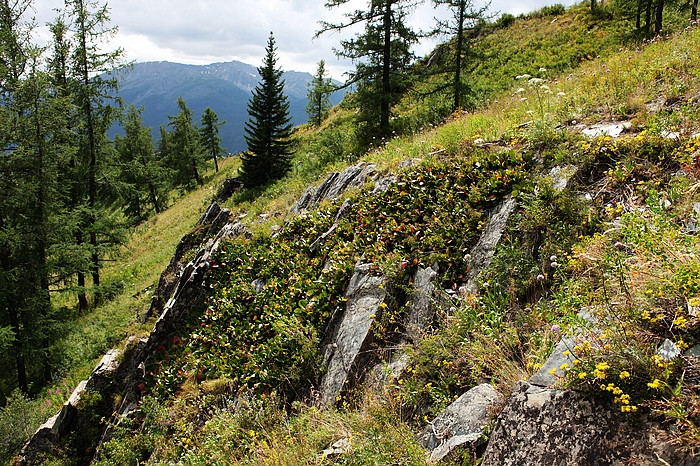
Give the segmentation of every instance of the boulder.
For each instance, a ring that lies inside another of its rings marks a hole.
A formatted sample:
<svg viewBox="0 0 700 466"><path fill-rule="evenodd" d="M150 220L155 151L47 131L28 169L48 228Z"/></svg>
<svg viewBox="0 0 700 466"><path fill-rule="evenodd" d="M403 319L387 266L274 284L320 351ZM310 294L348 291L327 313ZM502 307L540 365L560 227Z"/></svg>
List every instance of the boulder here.
<svg viewBox="0 0 700 466"><path fill-rule="evenodd" d="M321 400L324 405L333 405L349 380L353 374L353 382L361 379L360 367L367 367L359 361L361 355L366 355L373 338L371 331L372 324L377 317L381 315L382 305L387 295L385 288L387 277L372 275L374 264L362 264L356 266L355 271L346 290L345 295L347 299L345 310L338 325L333 329L328 343L325 348L324 356L328 369L321 382Z"/></svg>
<svg viewBox="0 0 700 466"><path fill-rule="evenodd" d="M420 442L430 453L430 461L439 461L457 447L465 445L471 448L476 448L486 442L484 429L488 423L489 413L501 399L500 394L489 384L481 384L465 393L452 403L432 421L427 425L420 436Z"/></svg>
<svg viewBox="0 0 700 466"><path fill-rule="evenodd" d="M663 440L663 435L656 424L627 415L587 394L569 390L559 390L540 387L521 380L516 386L510 399L498 418L482 461L481 465L563 465L657 464L691 465L698 462L685 456L668 442Z"/></svg>

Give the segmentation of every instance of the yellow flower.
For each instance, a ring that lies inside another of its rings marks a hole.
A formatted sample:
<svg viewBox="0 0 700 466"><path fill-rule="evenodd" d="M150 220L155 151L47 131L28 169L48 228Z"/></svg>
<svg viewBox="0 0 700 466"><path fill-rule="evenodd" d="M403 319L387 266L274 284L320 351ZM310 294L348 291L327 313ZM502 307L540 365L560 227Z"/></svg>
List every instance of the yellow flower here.
<svg viewBox="0 0 700 466"><path fill-rule="evenodd" d="M619 377L622 381L623 380L630 377L631 376L629 372L627 371L622 371L621 373L620 371Z"/></svg>
<svg viewBox="0 0 700 466"><path fill-rule="evenodd" d="M609 364L606 362L604 361L599 363L595 366L597 370L602 371L604 371L610 368Z"/></svg>
<svg viewBox="0 0 700 466"><path fill-rule="evenodd" d="M587 375L587 373L585 372L579 372L578 377L580 379L585 379Z"/></svg>
<svg viewBox="0 0 700 466"><path fill-rule="evenodd" d="M553 368L549 370L548 373L552 375L555 375L556 373L556 368Z"/></svg>
<svg viewBox="0 0 700 466"><path fill-rule="evenodd" d="M660 388L660 384L661 382L657 377L654 381L647 384L649 388L656 389Z"/></svg>
<svg viewBox="0 0 700 466"><path fill-rule="evenodd" d="M567 370L569 368L569 364L565 363L563 363L562 365L561 363L560 369L563 371Z"/></svg>
<svg viewBox="0 0 700 466"><path fill-rule="evenodd" d="M563 354L564 356L568 356L571 355L571 352L568 350L564 351Z"/></svg>

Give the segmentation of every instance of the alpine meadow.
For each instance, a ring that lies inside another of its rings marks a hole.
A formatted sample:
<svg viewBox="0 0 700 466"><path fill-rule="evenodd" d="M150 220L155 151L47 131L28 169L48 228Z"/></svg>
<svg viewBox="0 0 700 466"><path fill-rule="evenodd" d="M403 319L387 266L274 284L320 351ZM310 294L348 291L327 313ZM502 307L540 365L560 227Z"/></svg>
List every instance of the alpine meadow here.
<svg viewBox="0 0 700 466"><path fill-rule="evenodd" d="M341 83L330 76L335 58L318 56L315 75L283 70L287 51L283 31L265 29L264 55L255 68L235 62L201 66L128 61L107 4L100 0L66 0L45 29L37 25L35 0L0 0L0 463L11 465L327 465L527 465L700 464L700 38L696 0L587 0L571 6L553 4L519 15L495 11L489 2L470 0L326 0L327 19L316 22L315 39L339 38L333 52L354 67ZM427 7L436 17L429 27L416 27L411 16ZM425 57L415 51L427 38L437 43ZM305 109L308 122L297 125L298 109ZM226 140L246 147L232 154ZM233 100L245 89L246 102Z"/></svg>

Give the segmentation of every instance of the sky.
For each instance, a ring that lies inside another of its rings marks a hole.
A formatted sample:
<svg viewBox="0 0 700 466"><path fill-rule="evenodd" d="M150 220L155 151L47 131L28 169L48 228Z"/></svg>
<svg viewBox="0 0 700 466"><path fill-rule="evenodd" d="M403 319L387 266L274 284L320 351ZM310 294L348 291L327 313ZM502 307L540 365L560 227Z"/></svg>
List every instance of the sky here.
<svg viewBox="0 0 700 466"><path fill-rule="evenodd" d="M354 68L352 62L338 59L332 50L339 46L340 40L352 37L357 30L340 33L327 33L314 40L320 21L336 23L343 20L343 13L365 8L370 0L352 0L343 8L327 9L324 0L108 0L112 24L118 27L118 32L109 45L112 49L120 46L125 50L127 60L136 62L163 61L199 65L236 60L256 66L261 66L269 33L273 31L277 45L278 64L284 71L301 71L315 74L319 60L325 60L328 73L333 78L342 80L344 72ZM558 2L568 6L578 2L574 0L521 0L517 2L502 0L492 0L490 11L518 15ZM34 0L35 17L38 25L38 42L48 41L50 37L44 25L56 17L55 9L63 6L63 0ZM434 17L449 17L445 8L436 9L429 0L415 10L408 22L417 29L429 29L434 23ZM424 56L432 50L435 41L425 40L414 49L417 56ZM481 0L475 0L475 5L482 5Z"/></svg>

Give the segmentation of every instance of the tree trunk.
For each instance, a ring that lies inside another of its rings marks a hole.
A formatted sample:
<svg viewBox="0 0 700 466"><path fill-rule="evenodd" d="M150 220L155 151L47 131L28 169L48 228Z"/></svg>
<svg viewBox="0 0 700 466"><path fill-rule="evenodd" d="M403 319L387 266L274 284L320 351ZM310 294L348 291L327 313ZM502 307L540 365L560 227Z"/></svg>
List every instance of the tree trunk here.
<svg viewBox="0 0 700 466"><path fill-rule="evenodd" d="M44 320L42 342L42 351L44 383L52 381L52 370L50 358L50 342L48 334L48 324L51 307L51 302L49 284L49 273L47 259L48 240L47 236L48 198L46 190L47 186L46 161L44 146L44 140L41 128L39 100L34 99L34 106L35 118L34 125L37 148L37 171L38 195L36 213L37 217L35 227L37 231L37 271L39 275L39 297L38 301L39 311Z"/></svg>
<svg viewBox="0 0 700 466"><path fill-rule="evenodd" d="M457 111L461 106L461 80L462 54L464 45L464 36L463 38L464 31L465 11L466 5L464 2L459 5L459 15L455 63L456 69L454 79L454 92L453 111Z"/></svg>
<svg viewBox="0 0 700 466"><path fill-rule="evenodd" d="M693 0L691 14L691 21L695 22L697 19L698 0Z"/></svg>
<svg viewBox="0 0 700 466"><path fill-rule="evenodd" d="M638 32L641 28L641 16L642 12L643 0L638 0L637 2L636 23L635 22L636 29Z"/></svg>
<svg viewBox="0 0 700 466"><path fill-rule="evenodd" d="M664 0L657 0L656 4L655 19L654 25L655 29L655 34L661 34L663 27L663 16Z"/></svg>
<svg viewBox="0 0 700 466"><path fill-rule="evenodd" d="M645 20L645 33L648 37L649 36L651 25L651 20L652 6L653 0L645 0L647 1L646 5Z"/></svg>
<svg viewBox="0 0 700 466"><path fill-rule="evenodd" d="M386 0L386 4L383 19L384 42L383 51L382 90L382 94L380 100L380 130L383 135L388 133L390 114L391 70L391 30L392 8L392 0Z"/></svg>

